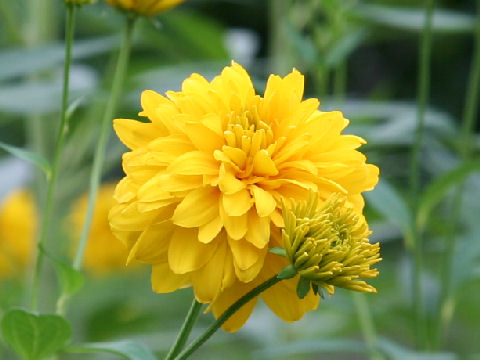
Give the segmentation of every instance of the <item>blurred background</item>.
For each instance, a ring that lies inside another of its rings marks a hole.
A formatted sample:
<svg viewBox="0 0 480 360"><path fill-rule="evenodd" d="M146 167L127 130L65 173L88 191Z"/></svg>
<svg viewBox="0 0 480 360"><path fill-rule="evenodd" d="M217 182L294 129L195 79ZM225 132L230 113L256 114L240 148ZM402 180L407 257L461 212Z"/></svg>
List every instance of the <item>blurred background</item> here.
<svg viewBox="0 0 480 360"><path fill-rule="evenodd" d="M319 97L322 111L340 109L351 122L346 132L362 136L369 142L361 149L381 170L381 182L376 190L367 194L367 217L374 232L372 241L380 241L383 260L378 266L381 276L371 281L379 294L354 294L341 290L295 324L282 323L261 303L244 328L234 335L219 331L192 359L480 359L480 177L477 167L462 166L459 150L464 139L460 131L473 52L476 7L473 0L437 0L434 14L430 96L426 112L424 141L421 150L421 195L428 213L422 219L424 268L421 277L427 329L430 335L429 354L417 351L412 292L412 258L407 239L412 215L409 209L408 184L410 153L416 125L419 42L424 22L423 2L414 0L270 0L191 0L152 19L143 19L136 28L131 61L120 107L116 111L118 117L137 118L142 90L179 90L183 79L195 71L210 80L233 59L247 68L260 95L269 73L285 75L294 67L306 76L306 97ZM0 0L0 142L28 149L51 159L59 117L64 49L64 4L57 0ZM78 11L73 65L71 69L71 100L79 104L73 116L61 166L52 235L45 245L56 244L54 255L68 262L75 236L75 201L87 190L89 172L100 121L110 84L123 16L101 0ZM74 325L74 342L139 339L160 355L168 351L192 299L191 288L162 296L151 292L149 266L122 267L112 261L111 267L98 268L100 248L93 253L84 288L72 299L67 316ZM28 188L37 205L44 201L44 177L32 167L0 150L0 215L14 189ZM0 261L0 315L11 305L25 304L29 274L25 263L20 271L2 273ZM456 240L451 271L442 275L441 262L452 218L452 193L461 185L465 195L454 232ZM103 178L106 184L122 178L121 155L126 149L111 132ZM51 311L58 288L53 267L46 264L40 299L42 311ZM35 228L35 212L16 207L8 211L25 227ZM441 284L448 276L448 307L441 313L447 327L439 330ZM117 359L118 355L64 355L62 359ZM480 144L477 115L472 150L477 156ZM210 313L201 317L194 335L211 323ZM0 341L0 359L16 359ZM95 237L109 239L108 231L92 231ZM0 251L5 236L0 220ZM105 227L106 219L93 226ZM379 351L371 351L374 343Z"/></svg>

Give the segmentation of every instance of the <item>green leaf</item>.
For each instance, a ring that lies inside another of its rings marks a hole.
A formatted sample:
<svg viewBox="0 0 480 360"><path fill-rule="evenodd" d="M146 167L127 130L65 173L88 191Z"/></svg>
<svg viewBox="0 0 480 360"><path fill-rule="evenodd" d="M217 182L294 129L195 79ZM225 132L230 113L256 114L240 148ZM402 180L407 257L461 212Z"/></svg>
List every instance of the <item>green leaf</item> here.
<svg viewBox="0 0 480 360"><path fill-rule="evenodd" d="M0 148L17 157L23 160L27 161L41 169L48 177L51 171L49 162L45 158L38 154L13 146L0 142Z"/></svg>
<svg viewBox="0 0 480 360"><path fill-rule="evenodd" d="M416 221L419 227L422 228L426 225L430 214L433 209L446 195L453 187L461 183L471 174L475 171L480 171L480 160L476 159L461 164L457 167L434 180L431 184L428 185L420 199L417 217Z"/></svg>
<svg viewBox="0 0 480 360"><path fill-rule="evenodd" d="M297 271L295 268L291 263L281 270L277 277L280 279L288 279L292 278L297 275Z"/></svg>
<svg viewBox="0 0 480 360"><path fill-rule="evenodd" d="M287 257L287 254L285 248L279 246L277 247L276 247L269 249L269 253L270 252L276 255L284 257Z"/></svg>
<svg viewBox="0 0 480 360"><path fill-rule="evenodd" d="M424 26L425 17L423 8L399 8L374 5L361 5L356 8L355 14L361 18L379 25L402 30L419 32L423 30ZM475 16L470 14L444 10L440 9L436 9L433 16L433 31L447 33L464 33L473 32L475 25Z"/></svg>
<svg viewBox="0 0 480 360"><path fill-rule="evenodd" d="M83 273L75 269L70 265L56 258L47 252L44 247L40 245L39 250L54 264L59 281L62 295L71 295L75 293L80 290L84 283L84 277Z"/></svg>
<svg viewBox="0 0 480 360"><path fill-rule="evenodd" d="M107 353L120 355L130 360L156 360L156 358L150 350L142 344L134 341L119 341L115 342L91 343L70 346L64 349L65 352L72 353Z"/></svg>
<svg viewBox="0 0 480 360"><path fill-rule="evenodd" d="M46 358L60 350L70 339L72 334L72 330L70 325L63 317L56 315L39 315L20 309L14 309L7 312L3 318L1 324L3 336L6 341L19 355L23 360L38 360Z"/></svg>
<svg viewBox="0 0 480 360"><path fill-rule="evenodd" d="M0 80L10 79L14 77L21 76L52 68L60 64L64 61L65 51L64 43L57 44L52 44L33 49L15 49L8 51L3 51L0 55ZM109 51L118 46L118 37L114 36L105 37L87 40L76 40L74 46L72 55L74 59L84 58Z"/></svg>
<svg viewBox="0 0 480 360"><path fill-rule="evenodd" d="M325 65L329 68L334 68L338 65L352 53L356 49L361 45L368 36L368 32L364 29L359 29L348 33L341 39L335 45L325 56Z"/></svg>
<svg viewBox="0 0 480 360"><path fill-rule="evenodd" d="M413 226L413 217L405 201L392 185L388 181L382 178L373 191L365 193L365 197L369 204L385 217L390 223L396 225L401 230L407 241L410 240L411 233Z"/></svg>
<svg viewBox="0 0 480 360"><path fill-rule="evenodd" d="M301 299L305 298L305 297L308 293L311 287L311 285L310 280L307 279L301 276L297 285L297 296Z"/></svg>

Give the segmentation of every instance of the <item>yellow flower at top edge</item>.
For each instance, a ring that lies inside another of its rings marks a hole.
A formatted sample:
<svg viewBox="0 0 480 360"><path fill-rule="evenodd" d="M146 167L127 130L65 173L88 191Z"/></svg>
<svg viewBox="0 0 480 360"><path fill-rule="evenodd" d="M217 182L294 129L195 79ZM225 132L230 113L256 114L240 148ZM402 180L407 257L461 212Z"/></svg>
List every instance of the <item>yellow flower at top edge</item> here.
<svg viewBox="0 0 480 360"><path fill-rule="evenodd" d="M339 111L322 112L316 99L303 100L304 78L296 69L283 78L273 75L269 77L263 98L256 94L248 73L234 62L210 82L195 73L183 82L181 92L168 91L165 97L152 91L144 91L141 99L143 110L140 115L147 118L147 122L125 119L114 120L114 127L118 136L131 151L123 154L123 168L126 175L118 184L114 196L117 202L109 214L111 230L129 247L129 258L152 264L152 285L155 292L171 292L181 287L192 286L199 302L210 303L215 314L238 298L245 288L270 270L279 272L287 259L268 253L268 249L283 245L280 230L284 225L281 212L282 198L305 199L310 191L317 192L321 200L325 200L333 193L343 194L356 211L361 212L364 204L361 192L371 190L378 181L378 167L365 163L366 157L355 149L366 142L357 136L340 134L349 123ZM276 298L277 304L266 302L279 316L288 321L296 320L309 310L316 307L318 300L307 296L304 300L288 298L295 306L287 306ZM232 331L238 329L246 319L242 314L249 314L250 302L223 327ZM281 297L290 283L286 281L271 288Z"/></svg>
<svg viewBox="0 0 480 360"><path fill-rule="evenodd" d="M128 253L125 247L112 233L109 226L108 217L109 210L115 203L112 196L116 185L110 184L100 186L98 193L93 216L91 228L85 252L83 265L85 269L97 275L107 274L114 270L125 269L126 258ZM72 205L72 213L70 219L73 226L73 232L75 239L79 239L84 224L87 205L87 195L83 195Z"/></svg>
<svg viewBox="0 0 480 360"><path fill-rule="evenodd" d="M17 190L7 196L0 206L0 279L16 275L22 272L27 267L32 255L34 238L37 227L37 218L33 199L31 194L25 190Z"/></svg>
<svg viewBox="0 0 480 360"><path fill-rule="evenodd" d="M113 6L121 9L126 11L130 11L146 16L153 16L159 13L169 9L185 1L186 0L106 0L109 4Z"/></svg>

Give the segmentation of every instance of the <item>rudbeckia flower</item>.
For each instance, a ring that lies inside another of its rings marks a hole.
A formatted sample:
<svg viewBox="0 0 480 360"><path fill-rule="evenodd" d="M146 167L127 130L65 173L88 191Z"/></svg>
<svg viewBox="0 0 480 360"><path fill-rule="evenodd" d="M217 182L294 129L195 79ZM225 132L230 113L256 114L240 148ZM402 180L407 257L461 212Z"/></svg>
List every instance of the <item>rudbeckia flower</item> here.
<svg viewBox="0 0 480 360"><path fill-rule="evenodd" d="M7 196L0 206L0 279L16 275L26 268L32 256L34 238L37 226L37 219L33 197L27 190L17 190Z"/></svg>
<svg viewBox="0 0 480 360"><path fill-rule="evenodd" d="M95 275L103 275L115 270L124 269L128 252L124 245L113 235L110 229L108 219L108 214L110 209L115 203L112 196L115 188L114 184L106 184L99 188L93 216L91 228L86 247L84 257L84 268ZM87 195L84 195L75 201L72 207L72 212L70 217L73 233L77 239L79 238L84 224L87 207ZM73 250L77 250L75 245Z"/></svg>
<svg viewBox="0 0 480 360"><path fill-rule="evenodd" d="M148 16L153 16L158 14L181 3L186 0L106 0L109 4L120 9L137 13L141 15Z"/></svg>
<svg viewBox="0 0 480 360"><path fill-rule="evenodd" d="M233 63L210 82L198 74L193 74L183 82L181 92L168 91L165 97L153 91L144 91L141 100L143 111L139 114L146 120L116 119L113 127L121 140L131 151L123 154L123 168L126 175L117 186L114 197L117 202L109 214L111 229L129 248L129 260L134 259L153 265L152 280L153 290L160 293L173 291L181 287L192 286L197 300L204 303L216 302L213 309L216 314L251 282L269 272L279 271L284 265L284 259L267 252L269 248L281 245L281 229L284 225L281 210L282 198L305 199L310 191L318 193L321 200L327 199L333 192L343 194L355 210L360 212L364 204L361 192L372 189L378 181L378 168L365 162L366 157L355 149L366 142L358 137L340 133L349 124L340 111L321 112L318 99L303 100L304 78L296 69L283 78L273 75L268 80L264 96L257 95L247 72L239 64ZM317 304L296 298L294 307L287 306L289 314L283 318L296 319ZM281 294L289 283L273 287ZM239 321L233 326L227 329L238 328ZM249 305L239 312L247 312Z"/></svg>

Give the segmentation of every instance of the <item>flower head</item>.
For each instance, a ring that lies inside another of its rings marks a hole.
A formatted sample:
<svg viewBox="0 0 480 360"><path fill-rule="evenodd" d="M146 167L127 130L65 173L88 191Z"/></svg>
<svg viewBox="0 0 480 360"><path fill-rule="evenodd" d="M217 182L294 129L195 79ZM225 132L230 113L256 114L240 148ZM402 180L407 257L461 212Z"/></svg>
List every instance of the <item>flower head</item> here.
<svg viewBox="0 0 480 360"><path fill-rule="evenodd" d="M0 279L3 278L16 275L26 268L31 258L32 251L34 247L34 240L37 224L37 219L33 197L27 190L17 190L8 195L4 202L0 206Z"/></svg>
<svg viewBox="0 0 480 360"><path fill-rule="evenodd" d="M379 256L379 243L370 244L368 238L371 233L364 217L347 204L345 197L338 194L332 194L322 206L317 209L318 197L310 195L308 200L298 202L289 209L284 208L283 215L285 222L285 227L282 232L284 245L287 257L294 269L300 276L297 292L301 298L312 288L314 293L318 293L320 286L332 296L335 286L363 292L376 292L375 288L359 278L375 278L378 274L378 270L369 267L382 260Z"/></svg>
<svg viewBox="0 0 480 360"><path fill-rule="evenodd" d="M378 181L378 168L365 163L365 156L356 150L365 141L359 137L341 134L348 122L339 111L323 112L318 110L319 102L315 99L302 100L304 83L303 76L295 70L284 78L273 75L269 78L264 96L257 95L247 72L234 62L210 82L196 73L184 81L180 92L169 91L165 97L152 91L142 93L142 116L147 117L147 122L116 118L114 125L117 136L132 150L123 155L123 168L126 174L117 186L114 197L117 202L109 214L111 229L129 248L129 258L153 264L152 283L155 292L169 292L185 286L193 286L196 298L203 303L229 301L243 288L258 278L262 269L277 271L283 266L282 262L267 254L269 248L281 245L280 229L284 224L281 212L281 198L305 199L310 191L316 191L323 200L334 192L343 193L359 212L363 206L362 192L372 189ZM310 309L310 305L302 310L287 318L298 318L298 314ZM213 307L215 313L220 307Z"/></svg>
<svg viewBox="0 0 480 360"><path fill-rule="evenodd" d="M125 269L126 258L128 253L125 247L112 233L109 226L108 215L110 208L114 205L113 194L115 185L110 184L100 186L98 193L93 216L90 232L85 251L84 262L84 267L94 274L99 275L106 274L114 270ZM70 219L73 226L73 233L77 239L79 238L84 224L87 207L87 195L85 194L74 202Z"/></svg>
<svg viewBox="0 0 480 360"><path fill-rule="evenodd" d="M123 10L132 12L137 13L144 16L153 16L157 14L175 6L181 3L186 0L106 0L109 4L115 7L119 8Z"/></svg>

